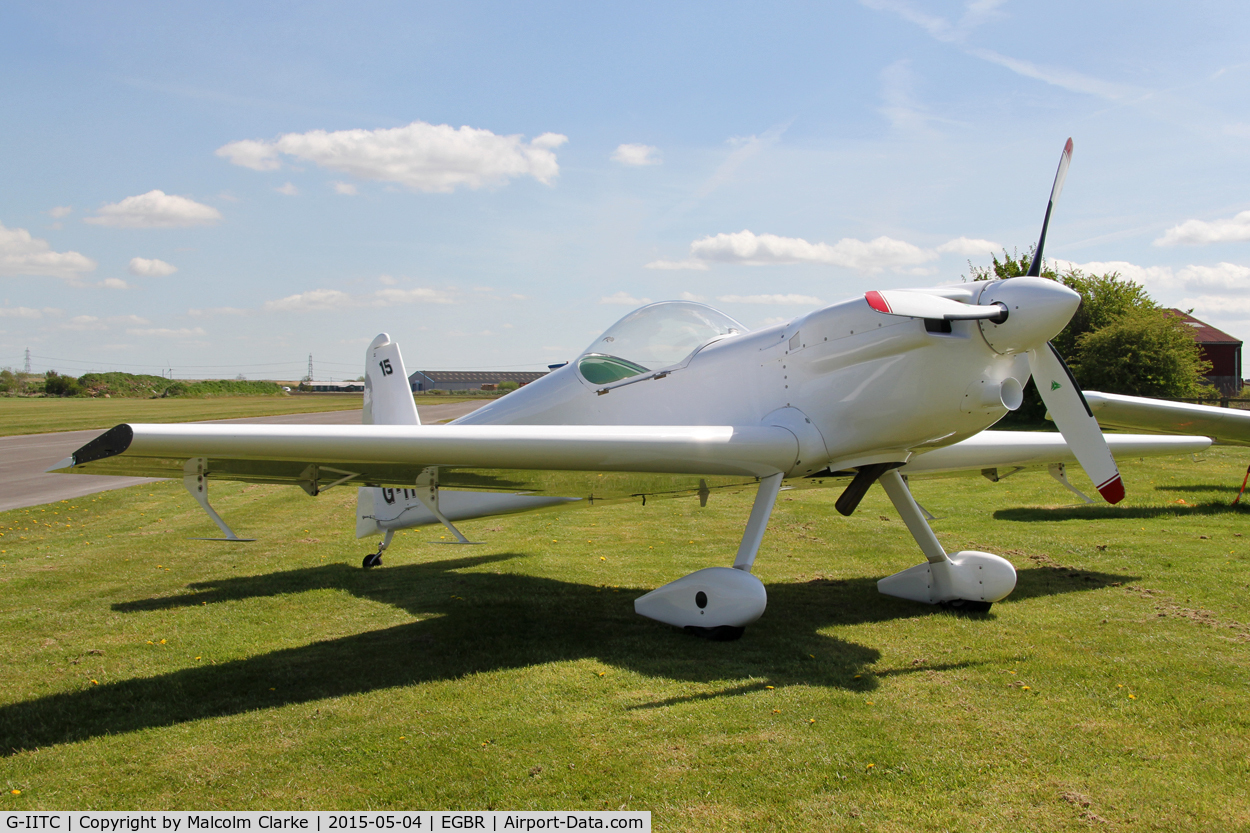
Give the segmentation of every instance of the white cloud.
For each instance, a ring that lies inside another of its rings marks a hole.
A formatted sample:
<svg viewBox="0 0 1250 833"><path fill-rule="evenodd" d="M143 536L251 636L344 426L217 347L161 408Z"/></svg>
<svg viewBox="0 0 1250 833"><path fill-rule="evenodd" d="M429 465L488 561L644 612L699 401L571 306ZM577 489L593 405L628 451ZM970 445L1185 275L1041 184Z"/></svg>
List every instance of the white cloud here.
<svg viewBox="0 0 1250 833"><path fill-rule="evenodd" d="M317 289L264 303L263 309L268 312L306 312L329 311L361 306L384 307L413 303L452 304L456 302L454 294L449 291L425 288L402 289L389 288L357 296L335 289Z"/></svg>
<svg viewBox="0 0 1250 833"><path fill-rule="evenodd" d="M1244 315L1250 316L1250 297L1232 298L1221 296L1202 295L1197 297L1185 298L1182 303L1183 308L1192 308L1196 311L1215 316Z"/></svg>
<svg viewBox="0 0 1250 833"><path fill-rule="evenodd" d="M141 277L165 277L178 271L177 267L158 259L148 259L135 256L129 263L128 268L131 274Z"/></svg>
<svg viewBox="0 0 1250 833"><path fill-rule="evenodd" d="M356 186L350 183L336 181L332 183L335 194L353 196L359 194Z"/></svg>
<svg viewBox="0 0 1250 833"><path fill-rule="evenodd" d="M352 304L351 296L342 291L329 289L317 289L302 293L288 296L284 298L265 302L264 307L265 311L295 312L326 311L338 309Z"/></svg>
<svg viewBox="0 0 1250 833"><path fill-rule="evenodd" d="M98 284L102 288L123 290L131 288L124 280L117 278L108 278Z"/></svg>
<svg viewBox="0 0 1250 833"><path fill-rule="evenodd" d="M898 269L923 263L935 259L937 255L906 242L882 236L867 242L846 237L832 246L825 243L813 244L800 238L788 238L770 234L757 235L748 230L731 234L721 233L691 243L691 252L694 257L706 260L747 264L818 263L845 267L865 272L878 272L885 268Z"/></svg>
<svg viewBox="0 0 1250 833"><path fill-rule="evenodd" d="M98 331L108 329L106 325L97 317L89 315L80 315L72 318L68 321L61 324L60 329L75 331Z"/></svg>
<svg viewBox="0 0 1250 833"><path fill-rule="evenodd" d="M717 301L724 303L783 305L823 306L824 302L817 297L794 294L763 294L746 296L736 295L730 295L718 296Z"/></svg>
<svg viewBox="0 0 1250 833"><path fill-rule="evenodd" d="M220 147L215 152L217 156L229 159L233 164L259 171L275 170L281 167L281 162L278 156L279 151L274 144L253 140L241 140Z"/></svg>
<svg viewBox="0 0 1250 833"><path fill-rule="evenodd" d="M128 325L133 326L148 325L152 323L149 320L137 315L129 314L130 315L113 316L108 319L109 323L117 325Z"/></svg>
<svg viewBox="0 0 1250 833"><path fill-rule="evenodd" d="M385 306L393 304L414 303L426 303L449 304L455 303L455 299L451 293L445 291L426 288L417 288L413 289L381 289L372 294L372 306Z"/></svg>
<svg viewBox="0 0 1250 833"><path fill-rule="evenodd" d="M611 159L622 164L634 166L644 166L660 164L659 151L657 147L641 144L620 144L612 154Z"/></svg>
<svg viewBox="0 0 1250 833"><path fill-rule="evenodd" d="M687 291L682 291L678 297L682 300L697 302L704 302L707 298Z"/></svg>
<svg viewBox="0 0 1250 833"><path fill-rule="evenodd" d="M1060 271L1075 268L1087 274L1099 275L1117 273L1124 279L1140 284L1151 292L1183 289L1190 292L1221 292L1239 294L1250 294L1250 267L1226 262L1222 262L1213 266L1190 265L1177 269L1167 266L1143 266L1123 261L1077 263L1063 260L1052 260L1051 264ZM1212 296L1203 296L1209 301Z"/></svg>
<svg viewBox="0 0 1250 833"><path fill-rule="evenodd" d="M1167 230L1163 236L1153 241L1156 246L1185 245L1202 245L1221 242L1237 242L1250 240L1250 211L1244 211L1229 219L1221 219L1210 222L1192 219Z"/></svg>
<svg viewBox="0 0 1250 833"><path fill-rule="evenodd" d="M620 291L610 296L601 297L599 304L634 306L635 307L652 303L651 299L647 298L636 298L624 291Z"/></svg>
<svg viewBox="0 0 1250 833"><path fill-rule="evenodd" d="M131 335L142 336L172 337L176 338L193 337L206 335L206 331L199 327L193 328L177 328L179 329L165 328L129 329L126 332Z"/></svg>
<svg viewBox="0 0 1250 833"><path fill-rule="evenodd" d="M83 218L86 223L119 228L163 228L186 227L211 224L223 218L217 209L182 196L165 194L162 190L153 190L144 194L128 197L119 202L102 206L93 217Z"/></svg>
<svg viewBox="0 0 1250 833"><path fill-rule="evenodd" d="M0 276L45 276L63 278L72 280L96 268L96 262L77 252L54 252L46 240L32 237L26 229L19 228L9 229L0 223Z"/></svg>
<svg viewBox="0 0 1250 833"><path fill-rule="evenodd" d="M1143 266L1123 261L1099 261L1080 263L1059 259L1047 260L1048 264L1060 272L1076 269L1086 274L1097 275L1116 273L1123 279L1132 281L1152 290L1172 288L1178 285L1175 274L1171 268L1166 266Z"/></svg>
<svg viewBox="0 0 1250 833"><path fill-rule="evenodd" d="M1219 289L1236 290L1244 292L1250 291L1250 267L1225 262L1221 262L1215 266L1207 266L1189 265L1176 272L1176 278L1188 289Z"/></svg>
<svg viewBox="0 0 1250 833"><path fill-rule="evenodd" d="M360 129L329 132L322 130L286 134L271 142L248 140L227 144L215 152L237 164L257 170L272 170L281 166L280 153L361 179L398 183L416 191L449 193L461 186L472 188L503 184L518 176L530 176L547 185L558 175L559 168L553 150L568 141L566 136L546 132L527 143L519 134L504 136L482 129L415 122L403 127L373 130Z"/></svg>
<svg viewBox="0 0 1250 833"><path fill-rule="evenodd" d="M58 206L49 210L47 213L54 218L62 218L69 215L73 210L72 206Z"/></svg>
<svg viewBox="0 0 1250 833"><path fill-rule="evenodd" d="M688 258L686 259L677 261L665 259L661 259L645 264L644 268L663 270L706 270L709 268L706 262L697 258Z"/></svg>
<svg viewBox="0 0 1250 833"><path fill-rule="evenodd" d="M282 194L289 196L294 196L300 194L298 187L290 182L288 182L283 185L275 188L274 190Z"/></svg>
<svg viewBox="0 0 1250 833"><path fill-rule="evenodd" d="M974 239L962 236L938 246L935 251L942 254L951 253L969 257L995 253L1004 249L999 243L981 239Z"/></svg>
<svg viewBox="0 0 1250 833"><path fill-rule="evenodd" d="M0 306L0 318L41 319L43 316L40 310L26 307L16 307Z"/></svg>
<svg viewBox="0 0 1250 833"><path fill-rule="evenodd" d="M217 315L250 315L252 311L245 309L230 307L216 307L218 308L198 309L194 308L188 309L187 314L192 317L205 317Z"/></svg>

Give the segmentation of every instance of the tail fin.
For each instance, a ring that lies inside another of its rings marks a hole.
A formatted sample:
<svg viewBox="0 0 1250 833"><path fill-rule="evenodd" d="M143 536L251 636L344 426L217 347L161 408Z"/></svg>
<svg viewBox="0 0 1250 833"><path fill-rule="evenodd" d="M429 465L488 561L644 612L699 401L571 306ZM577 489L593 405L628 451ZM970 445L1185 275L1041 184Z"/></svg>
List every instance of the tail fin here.
<svg viewBox="0 0 1250 833"><path fill-rule="evenodd" d="M391 425L419 425L420 421L398 344L391 341L387 333L377 335L367 349L365 367L365 386L362 416L362 424ZM356 533L358 538L382 533L376 521L376 507L394 502L394 489L385 490L393 497L384 503L383 489L371 487L358 488L357 526Z"/></svg>
<svg viewBox="0 0 1250 833"><path fill-rule="evenodd" d="M364 399L362 418L363 424L392 425L419 425L420 421L398 344L391 341L388 334L382 333L375 338L367 350Z"/></svg>

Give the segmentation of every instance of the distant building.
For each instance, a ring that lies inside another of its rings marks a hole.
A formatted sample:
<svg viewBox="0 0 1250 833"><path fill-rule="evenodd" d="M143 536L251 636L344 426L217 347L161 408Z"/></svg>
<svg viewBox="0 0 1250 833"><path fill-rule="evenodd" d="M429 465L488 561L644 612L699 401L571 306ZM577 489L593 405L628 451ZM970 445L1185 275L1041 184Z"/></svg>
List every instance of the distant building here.
<svg viewBox="0 0 1250 833"><path fill-rule="evenodd" d="M309 383L315 392L337 392L341 393L356 392L363 392L365 383L357 381L348 381L346 382L313 382Z"/></svg>
<svg viewBox="0 0 1250 833"><path fill-rule="evenodd" d="M483 385L497 385L502 382L515 382L522 387L544 376L546 372L482 371L416 371L408 376L412 392L422 392L432 390L481 390Z"/></svg>
<svg viewBox="0 0 1250 833"><path fill-rule="evenodd" d="M1193 335L1200 348L1201 357L1212 364L1212 368L1205 378L1225 396L1233 396L1240 392L1243 387L1241 353L1243 342L1209 325L1178 309L1169 309L1168 314L1179 318L1193 330Z"/></svg>

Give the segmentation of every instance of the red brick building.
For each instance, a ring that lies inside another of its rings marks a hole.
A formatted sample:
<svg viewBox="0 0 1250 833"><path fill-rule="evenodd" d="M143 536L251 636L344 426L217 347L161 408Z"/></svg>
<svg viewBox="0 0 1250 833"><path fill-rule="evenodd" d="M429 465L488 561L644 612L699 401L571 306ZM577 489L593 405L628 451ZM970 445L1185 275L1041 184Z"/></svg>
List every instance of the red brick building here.
<svg viewBox="0 0 1250 833"><path fill-rule="evenodd" d="M1200 348L1202 357L1212 364L1212 370L1205 376L1207 380L1225 396L1231 396L1239 393L1242 387L1242 368L1241 357L1242 341L1207 324L1180 310L1172 309L1168 313L1179 318L1192 329L1194 337Z"/></svg>

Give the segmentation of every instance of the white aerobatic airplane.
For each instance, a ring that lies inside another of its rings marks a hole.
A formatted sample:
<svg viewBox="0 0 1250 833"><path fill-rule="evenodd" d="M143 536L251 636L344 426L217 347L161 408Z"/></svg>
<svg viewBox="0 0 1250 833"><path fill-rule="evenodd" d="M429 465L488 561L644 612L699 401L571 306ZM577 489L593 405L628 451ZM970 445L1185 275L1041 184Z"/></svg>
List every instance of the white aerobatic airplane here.
<svg viewBox="0 0 1250 833"><path fill-rule="evenodd" d="M385 536L364 567L378 566L396 530L441 522L464 544L456 520L595 501L697 495L703 503L715 491L753 486L757 494L732 567L704 568L636 599L635 610L645 616L717 639L734 639L766 609L766 588L750 571L780 488L846 486L835 506L849 516L873 483L880 482L924 554L925 562L878 581L879 592L919 602L982 611L1014 590L1016 571L1006 559L981 551L945 552L910 493L906 478L969 470L995 478L997 470L1047 465L1066 485L1062 464L1077 461L1111 504L1125 495L1111 450L1137 456L1194 452L1211 444L1205 437L1103 435L1072 376L1048 341L1066 326L1081 298L1062 284L1038 277L1047 226L1071 159L1071 140L1064 148L1029 277L869 293L754 332L712 307L685 301L656 302L630 313L597 338L577 360L445 426L421 426L398 345L380 334L367 349L363 426L201 425L118 425L52 468L63 472L178 477L230 540L240 540L208 504L209 480L294 484L313 495L338 485L358 485L357 536ZM1031 374L1061 434L986 431L1021 402L1023 385Z"/></svg>

